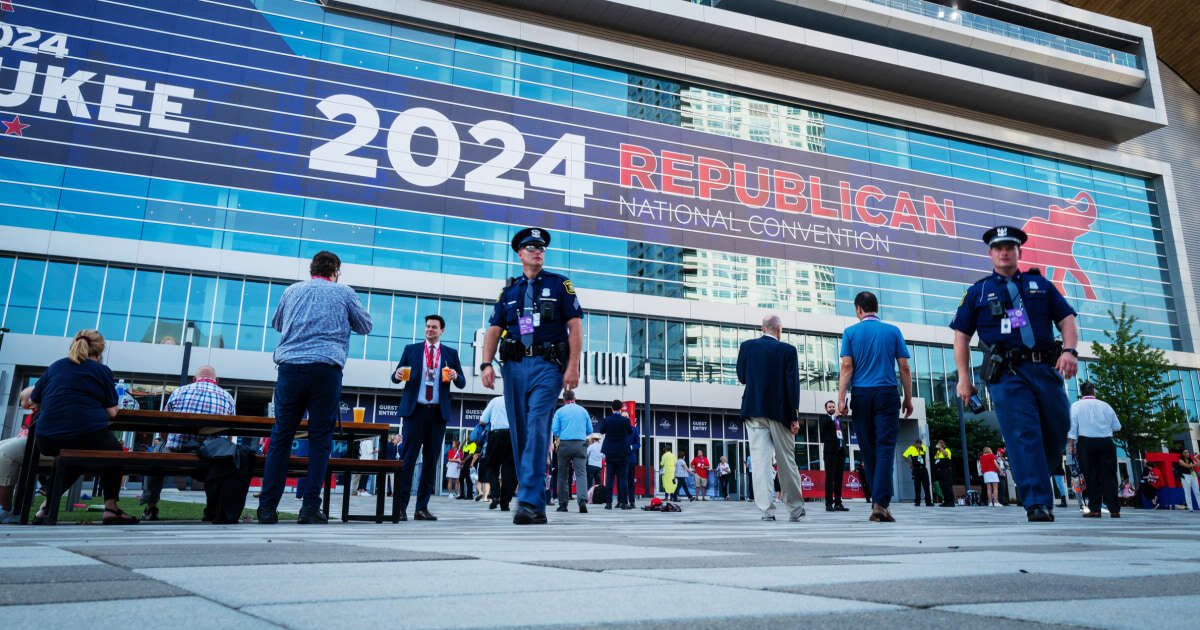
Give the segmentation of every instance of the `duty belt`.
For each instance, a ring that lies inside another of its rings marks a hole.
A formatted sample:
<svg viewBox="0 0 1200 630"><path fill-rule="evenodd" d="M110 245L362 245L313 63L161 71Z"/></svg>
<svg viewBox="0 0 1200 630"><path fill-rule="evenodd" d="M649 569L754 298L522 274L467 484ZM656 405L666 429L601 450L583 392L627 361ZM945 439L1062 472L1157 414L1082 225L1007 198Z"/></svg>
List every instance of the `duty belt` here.
<svg viewBox="0 0 1200 630"><path fill-rule="evenodd" d="M1016 348L1010 349L1003 353L1006 361L1014 365L1024 362L1030 362L1038 364L1054 365L1061 354L1061 348L1057 347L1046 350L1031 350L1024 348Z"/></svg>

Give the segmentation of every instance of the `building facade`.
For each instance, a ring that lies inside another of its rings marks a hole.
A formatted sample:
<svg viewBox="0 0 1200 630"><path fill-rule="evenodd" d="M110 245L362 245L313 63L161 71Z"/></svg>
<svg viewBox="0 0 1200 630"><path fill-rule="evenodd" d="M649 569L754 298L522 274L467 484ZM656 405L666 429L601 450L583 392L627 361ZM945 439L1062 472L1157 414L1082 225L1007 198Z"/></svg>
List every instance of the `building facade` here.
<svg viewBox="0 0 1200 630"><path fill-rule="evenodd" d="M586 314L583 401L643 400L649 378L653 420L641 419L648 452L671 446L744 460L735 363L739 343L756 336L763 313L779 312L800 360L806 430L797 439L799 466L820 468L815 416L836 390L840 332L853 321L853 295L864 289L879 294L884 319L899 324L910 342L919 412L903 436L919 435L926 401L952 402L955 379L948 323L966 287L990 269L979 235L995 223L1023 226L1038 239L1025 250L1079 310L1084 359L1122 305L1138 318L1145 337L1176 366L1178 402L1193 422L1200 421L1196 294L1184 238L1194 181L1176 186L1173 167L1186 152L1144 150L1145 138L1198 123L1168 114L1196 104L1195 90L1165 90L1149 29L1043 0L937 2L924 0L597 0L579 4L529 0L190 0L158 5L27 0L0 14L0 265L6 434L13 431L15 392L59 356L76 329L97 327L112 342L107 361L143 405L159 406L178 381L186 324L196 324L192 364L211 363L235 393L240 413L265 414L275 373L270 354L279 337L267 323L284 288L305 275L312 253L332 249L375 321L371 335L352 338L344 410L365 405L369 420L400 423L389 375L405 344L421 339L423 315L439 312L448 322L445 339L474 367L491 305L505 278L520 272L508 240L519 226L540 225L554 234L546 266L573 278ZM488 397L473 368L449 438L473 425Z"/></svg>

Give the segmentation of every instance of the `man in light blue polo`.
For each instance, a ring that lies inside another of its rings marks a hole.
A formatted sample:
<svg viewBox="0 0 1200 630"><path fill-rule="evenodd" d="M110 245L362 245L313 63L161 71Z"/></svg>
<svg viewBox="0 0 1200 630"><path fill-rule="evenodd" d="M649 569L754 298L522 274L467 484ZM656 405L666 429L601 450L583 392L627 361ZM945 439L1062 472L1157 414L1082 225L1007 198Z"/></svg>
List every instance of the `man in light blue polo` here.
<svg viewBox="0 0 1200 630"><path fill-rule="evenodd" d="M587 411L577 403L574 391L567 390L563 394L564 405L554 413L551 430L552 435L559 439L558 456L558 486L559 512L568 512L567 506L570 496L571 466L574 466L579 512L586 513L587 479L587 464L588 452L585 441L592 429L591 419Z"/></svg>
<svg viewBox="0 0 1200 630"><path fill-rule="evenodd" d="M852 424L859 443L866 476L872 491L873 507L869 520L879 522L895 522L888 508L893 491L892 480L895 447L901 408L906 419L913 412L911 374L908 362L909 356L904 338L896 326L882 322L878 316L878 300L874 294L864 291L855 296L855 313L860 322L845 329L842 345L838 395L839 413L847 415L846 392L851 391ZM897 385L903 386L903 401L899 397ZM894 366L899 366L900 380L898 384Z"/></svg>

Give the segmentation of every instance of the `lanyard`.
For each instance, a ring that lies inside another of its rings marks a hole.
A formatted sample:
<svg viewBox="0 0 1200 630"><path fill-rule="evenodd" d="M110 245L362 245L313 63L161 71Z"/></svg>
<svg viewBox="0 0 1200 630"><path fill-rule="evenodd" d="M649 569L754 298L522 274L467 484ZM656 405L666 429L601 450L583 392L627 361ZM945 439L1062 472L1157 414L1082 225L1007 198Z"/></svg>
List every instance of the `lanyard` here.
<svg viewBox="0 0 1200 630"><path fill-rule="evenodd" d="M429 344L426 344L425 351L425 365L423 366L428 374L429 370L437 368L440 364L440 342L434 351L433 360L433 368L430 368L429 355L431 349Z"/></svg>

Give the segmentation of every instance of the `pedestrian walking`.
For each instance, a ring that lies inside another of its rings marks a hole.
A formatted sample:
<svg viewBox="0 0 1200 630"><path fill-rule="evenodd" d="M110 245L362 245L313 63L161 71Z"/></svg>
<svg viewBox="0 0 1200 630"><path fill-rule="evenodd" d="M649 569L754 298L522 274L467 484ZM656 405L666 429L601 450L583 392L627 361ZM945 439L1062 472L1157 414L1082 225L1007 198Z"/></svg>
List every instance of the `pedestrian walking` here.
<svg viewBox="0 0 1200 630"><path fill-rule="evenodd" d="M691 467L695 475L697 490L697 496L703 501L707 501L708 478L710 463L703 450L704 449L697 449L696 454L691 463Z"/></svg>
<svg viewBox="0 0 1200 630"><path fill-rule="evenodd" d="M1083 514L1084 518L1097 518L1101 516L1101 503L1107 506L1111 517L1116 519L1120 514L1120 505L1117 495L1117 473L1116 448L1113 439L1113 433L1120 430L1121 425L1111 406L1095 397L1095 386L1086 381L1079 384L1080 398L1070 408L1070 426L1068 434L1068 447L1079 459L1085 475L1089 511Z"/></svg>
<svg viewBox="0 0 1200 630"><path fill-rule="evenodd" d="M1190 450L1183 449L1177 462L1178 480L1183 491L1184 505L1194 512L1200 510L1200 489L1197 478L1197 469L1200 465Z"/></svg>
<svg viewBox="0 0 1200 630"><path fill-rule="evenodd" d="M579 385L579 362L582 345L582 311L574 288L568 278L544 270L545 252L552 236L542 228L525 228L515 235L510 244L522 262L522 275L509 280L497 299L484 342L481 376L484 387L494 388L496 375L492 363L498 350L503 361L504 391L518 473L518 508L514 511L513 524L538 524L547 522L545 511L550 419L559 394L564 389L573 390ZM501 333L507 333L502 344Z"/></svg>
<svg viewBox="0 0 1200 630"><path fill-rule="evenodd" d="M321 493L331 449L334 422L339 416L343 367L346 361L351 331L365 336L372 330L372 319L351 287L339 283L341 260L332 252L320 251L310 261L310 279L292 284L284 291L270 325L282 335L272 357L278 368L274 397L276 415L270 438L257 513L259 524L277 523L277 505L282 495L295 433L306 412L309 449L307 474L298 523L327 523L328 517L321 510Z"/></svg>
<svg viewBox="0 0 1200 630"><path fill-rule="evenodd" d="M966 405L977 392L973 379L970 342L977 331L985 351L979 376L988 386L1006 445L1011 448L1012 477L1030 522L1053 522L1053 500L1048 463L1062 453L1070 420L1064 380L1076 376L1078 331L1075 313L1055 286L1036 269L1020 270L1021 247L1028 239L1022 230L1009 226L996 226L984 234L994 272L974 284L966 291L950 327L955 330L954 353L958 376L957 395ZM1062 332L1061 342L1054 340L1054 326Z"/></svg>
<svg viewBox="0 0 1200 630"><path fill-rule="evenodd" d="M692 494L689 486L689 482L692 472L688 462L687 455L683 449L679 449L675 459L675 468L674 473L677 488L672 500L678 501L678 494L680 490L687 496L689 501L695 501L696 497Z"/></svg>
<svg viewBox="0 0 1200 630"><path fill-rule="evenodd" d="M517 481L514 463L509 422L507 417L506 404L502 396L496 396L488 402L481 417L481 422L489 427L487 466L489 472L491 489L491 498L489 509L498 509L509 512L511 500L514 495Z"/></svg>
<svg viewBox="0 0 1200 630"><path fill-rule="evenodd" d="M659 468L662 486L665 500L676 500L677 484L675 476L676 462L676 458L670 447L665 447L660 457Z"/></svg>
<svg viewBox="0 0 1200 630"><path fill-rule="evenodd" d="M875 294L864 291L856 295L854 303L858 323L848 327L843 335L838 395L839 411L843 416L849 413L846 402L848 390L854 420L853 425L865 466L865 475L870 481L873 505L869 520L879 522L895 522L889 508L893 492L892 480L894 453L901 411L906 419L913 413L911 372L908 361L909 356L904 339L898 328L881 320L878 315L879 303ZM896 393L901 387L903 391L903 399ZM897 367L900 375L897 381Z"/></svg>
<svg viewBox="0 0 1200 630"><path fill-rule="evenodd" d="M740 347L736 367L738 381L745 385L740 412L746 428L751 454L761 470L765 467L769 470L772 459L777 462L780 485L791 522L799 521L805 514L800 478L795 458L795 436L799 430L799 372L796 348L781 341L781 318L771 313L763 318L761 337L743 342ZM756 505L760 510L762 520L775 520L775 503L768 475L760 474L755 489Z"/></svg>
<svg viewBox="0 0 1200 630"><path fill-rule="evenodd" d="M732 476L732 470L728 463L726 456L721 456L716 471L718 476L719 482L720 497L724 500L728 500L729 488L729 483Z"/></svg>
<svg viewBox="0 0 1200 630"><path fill-rule="evenodd" d="M586 513L588 482L588 448L584 445L592 427L590 416L586 409L577 403L575 392L566 390L563 394L564 403L554 414L550 433L558 439L557 458L557 484L558 512L567 512L571 494L571 480L573 471L577 496L577 502L580 513Z"/></svg>

